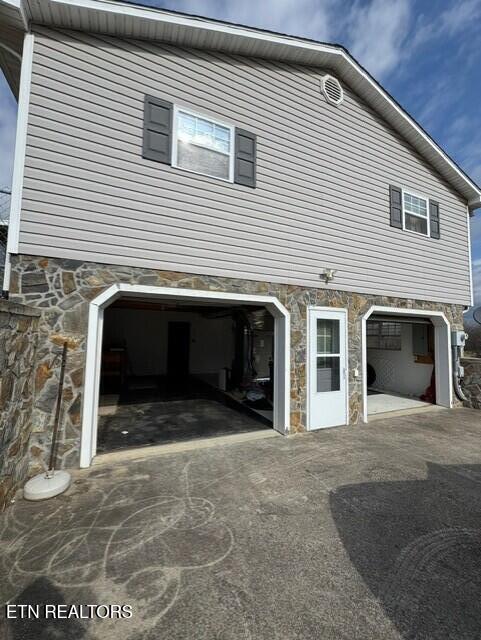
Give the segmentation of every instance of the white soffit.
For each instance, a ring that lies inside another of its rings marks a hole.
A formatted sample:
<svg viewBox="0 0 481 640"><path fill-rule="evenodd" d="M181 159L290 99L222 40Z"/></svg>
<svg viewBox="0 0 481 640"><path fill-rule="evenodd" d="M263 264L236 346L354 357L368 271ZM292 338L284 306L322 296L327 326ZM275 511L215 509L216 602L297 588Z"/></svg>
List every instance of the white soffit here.
<svg viewBox="0 0 481 640"><path fill-rule="evenodd" d="M31 21L60 28L99 32L119 37L158 40L186 47L203 48L314 66L333 70L338 77L344 80L424 157L468 202L471 209L481 207L481 190L442 150L373 78L341 47L223 22L110 0L0 0L0 5L19 6Z"/></svg>

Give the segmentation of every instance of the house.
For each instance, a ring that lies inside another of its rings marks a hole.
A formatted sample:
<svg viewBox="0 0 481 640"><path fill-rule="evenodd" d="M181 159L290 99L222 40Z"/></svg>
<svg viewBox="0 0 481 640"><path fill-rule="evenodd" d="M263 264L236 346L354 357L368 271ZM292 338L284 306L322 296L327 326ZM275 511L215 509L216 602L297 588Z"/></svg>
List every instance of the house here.
<svg viewBox="0 0 481 640"><path fill-rule="evenodd" d="M19 106L4 296L40 310L32 452L40 458L46 453L59 376L58 346L68 342L59 456L63 466L89 466L97 451L156 442L205 436L269 426L283 435L369 420L373 413L434 403L448 408L456 405L456 366L452 364L451 332L463 328L463 309L472 304L469 217L481 203L481 190L343 47L202 18L105 0L0 0L1 64Z"/></svg>

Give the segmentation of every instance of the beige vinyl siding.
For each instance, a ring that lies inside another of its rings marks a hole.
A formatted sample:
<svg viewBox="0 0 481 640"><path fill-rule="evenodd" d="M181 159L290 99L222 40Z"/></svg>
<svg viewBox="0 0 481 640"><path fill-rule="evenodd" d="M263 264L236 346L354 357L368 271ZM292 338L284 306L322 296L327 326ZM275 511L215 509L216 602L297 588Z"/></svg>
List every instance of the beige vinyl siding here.
<svg viewBox="0 0 481 640"><path fill-rule="evenodd" d="M30 254L314 286L324 286L318 275L327 267L338 270L331 288L362 292L470 304L470 282L466 203L402 139L348 89L341 107L328 105L319 90L319 78L323 70L196 50L185 50L162 44L124 40L77 32L60 32L38 27L36 33L20 235L20 252ZM183 171L142 158L143 97L146 92L254 132L258 138L256 190ZM441 240L437 240L389 227L389 184L407 187L441 203Z"/></svg>

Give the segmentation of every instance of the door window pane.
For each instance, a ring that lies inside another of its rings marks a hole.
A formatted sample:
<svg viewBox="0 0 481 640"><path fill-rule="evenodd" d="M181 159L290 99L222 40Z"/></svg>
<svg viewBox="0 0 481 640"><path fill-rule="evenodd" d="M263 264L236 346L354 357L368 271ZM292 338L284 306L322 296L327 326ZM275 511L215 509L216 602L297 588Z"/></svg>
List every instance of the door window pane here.
<svg viewBox="0 0 481 640"><path fill-rule="evenodd" d="M317 356L317 363L316 373L317 381L317 392L323 392L340 391L340 357L331 357Z"/></svg>
<svg viewBox="0 0 481 640"><path fill-rule="evenodd" d="M317 319L317 353L324 354L339 353L339 320L321 319Z"/></svg>

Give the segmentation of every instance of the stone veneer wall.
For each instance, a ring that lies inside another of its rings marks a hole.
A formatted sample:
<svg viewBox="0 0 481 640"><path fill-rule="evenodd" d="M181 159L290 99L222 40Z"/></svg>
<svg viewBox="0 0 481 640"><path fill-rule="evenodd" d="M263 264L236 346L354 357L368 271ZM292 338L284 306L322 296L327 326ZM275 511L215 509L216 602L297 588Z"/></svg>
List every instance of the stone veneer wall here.
<svg viewBox="0 0 481 640"><path fill-rule="evenodd" d="M469 401L465 402L465 406L475 409L481 409L481 358L462 358L461 363L464 368L465 376L462 382L462 388Z"/></svg>
<svg viewBox="0 0 481 640"><path fill-rule="evenodd" d="M348 308L350 421L353 425L360 420L362 408L362 377L353 378L353 370L357 367L361 372L361 317L373 305L379 305L406 308L412 307L443 311L455 329L463 327L462 306L382 296L372 296L323 288L311 289L283 284L154 270L150 269L35 257L23 255L12 257L11 299L35 306L42 311L39 327L40 336L35 381L36 397L33 418L34 427L31 450L33 470L40 468L48 450L50 434L48 428L54 405L59 366L52 366L52 357L66 338L69 346L66 370L62 431L58 452L60 464L67 467L77 465L80 434L82 393L89 302L113 283L125 283L276 296L291 313L291 432L300 432L306 429L306 310L309 305Z"/></svg>
<svg viewBox="0 0 481 640"><path fill-rule="evenodd" d="M34 364L37 341L37 327L40 311L4 300L0 300L0 512L7 506L17 489L21 487L27 476L29 453L28 449L32 425L33 385Z"/></svg>

